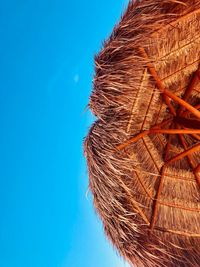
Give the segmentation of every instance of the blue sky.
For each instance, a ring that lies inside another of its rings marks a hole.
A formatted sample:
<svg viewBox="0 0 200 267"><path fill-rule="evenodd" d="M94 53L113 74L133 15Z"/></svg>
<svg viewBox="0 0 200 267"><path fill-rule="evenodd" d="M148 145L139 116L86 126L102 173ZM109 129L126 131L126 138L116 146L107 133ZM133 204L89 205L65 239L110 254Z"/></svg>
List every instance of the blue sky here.
<svg viewBox="0 0 200 267"><path fill-rule="evenodd" d="M49 0L9 0L0 2L0 32L1 36L0 49L0 122L1 126L0 137L0 208L1 212L0 229L0 267L123 267L128 266L120 259L107 241L103 234L102 226L92 207L92 202L90 194L86 197L88 178L82 148L83 139L86 134L93 119L89 111L85 111L92 85L93 69L93 55L100 50L102 41L109 35L114 25L119 18L127 3L125 0L87 0L83 1Z"/></svg>

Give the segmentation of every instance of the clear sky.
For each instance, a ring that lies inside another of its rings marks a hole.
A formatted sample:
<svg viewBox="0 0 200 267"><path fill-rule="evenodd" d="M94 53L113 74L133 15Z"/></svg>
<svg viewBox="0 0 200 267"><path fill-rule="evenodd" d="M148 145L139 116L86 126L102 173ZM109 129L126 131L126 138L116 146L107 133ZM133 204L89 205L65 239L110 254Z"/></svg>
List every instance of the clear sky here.
<svg viewBox="0 0 200 267"><path fill-rule="evenodd" d="M83 138L86 134L93 119L90 113L85 111L92 85L93 69L93 55L100 50L102 41L109 35L115 23L128 2L124 0L78 0L74 1L62 0L7 0L0 2L0 32L1 36L0 49L0 169L1 176L0 181L0 267L123 267L127 266L118 256L104 237L101 223L93 210L91 196L86 197L88 180L82 147Z"/></svg>

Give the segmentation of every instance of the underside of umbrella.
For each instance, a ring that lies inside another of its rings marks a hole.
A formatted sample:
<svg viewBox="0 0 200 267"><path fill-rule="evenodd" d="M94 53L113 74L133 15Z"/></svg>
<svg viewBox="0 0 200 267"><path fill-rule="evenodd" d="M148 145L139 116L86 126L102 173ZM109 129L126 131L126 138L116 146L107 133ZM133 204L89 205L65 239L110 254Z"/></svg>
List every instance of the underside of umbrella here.
<svg viewBox="0 0 200 267"><path fill-rule="evenodd" d="M121 255L125 257L133 266L142 267L173 267L177 266L181 267L200 266L200 66L200 1L194 0L176 1L138 0L131 1L121 20L115 27L109 39L105 42L101 51L95 58L96 71L93 84L94 86L89 105L93 113L97 116L97 120L91 128L85 140L84 147L88 165L90 188L93 194L95 207L103 223L106 234Z"/></svg>

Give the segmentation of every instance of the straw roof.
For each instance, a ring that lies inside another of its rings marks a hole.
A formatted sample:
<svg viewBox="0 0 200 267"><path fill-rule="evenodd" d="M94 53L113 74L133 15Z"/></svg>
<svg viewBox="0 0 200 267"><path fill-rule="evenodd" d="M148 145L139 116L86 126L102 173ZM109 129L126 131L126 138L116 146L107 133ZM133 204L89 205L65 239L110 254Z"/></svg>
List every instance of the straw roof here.
<svg viewBox="0 0 200 267"><path fill-rule="evenodd" d="M126 11L99 53L95 58L95 68L94 86L89 105L93 113L97 116L97 120L91 128L84 142L84 149L88 165L90 186L94 199L94 205L103 223L106 234L118 251L124 257L134 266L141 267L145 266L159 267L163 266L172 267L200 266L200 125L200 65L200 1L194 0L177 1L173 0L137 0L130 2Z"/></svg>

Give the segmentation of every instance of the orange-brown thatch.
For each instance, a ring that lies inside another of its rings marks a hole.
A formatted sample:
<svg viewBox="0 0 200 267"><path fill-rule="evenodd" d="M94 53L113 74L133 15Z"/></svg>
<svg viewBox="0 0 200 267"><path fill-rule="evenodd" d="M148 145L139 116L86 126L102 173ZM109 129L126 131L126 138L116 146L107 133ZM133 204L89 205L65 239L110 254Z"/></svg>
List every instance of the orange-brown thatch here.
<svg viewBox="0 0 200 267"><path fill-rule="evenodd" d="M91 128L85 142L85 153L87 160L89 173L90 187L94 197L94 205L102 220L107 236L118 250L133 266L142 267L180 267L200 266L200 110L200 14L200 0L137 0L131 1L119 24L115 27L111 36L104 44L103 48L95 59L96 69L94 81L94 87L90 100L90 109L99 118Z"/></svg>

